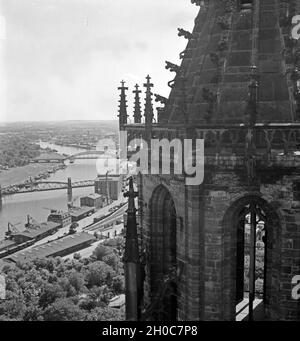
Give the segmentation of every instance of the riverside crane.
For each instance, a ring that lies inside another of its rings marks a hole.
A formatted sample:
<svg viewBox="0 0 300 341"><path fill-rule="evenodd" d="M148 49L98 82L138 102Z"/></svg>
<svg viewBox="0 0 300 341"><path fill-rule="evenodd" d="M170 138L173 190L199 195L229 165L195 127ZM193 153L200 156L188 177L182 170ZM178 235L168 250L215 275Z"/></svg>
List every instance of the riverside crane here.
<svg viewBox="0 0 300 341"><path fill-rule="evenodd" d="M13 233L18 233L19 231L16 227L16 225L22 224L20 222L15 224L13 224L9 222L8 223L8 228L6 232L5 233L5 239L10 239Z"/></svg>

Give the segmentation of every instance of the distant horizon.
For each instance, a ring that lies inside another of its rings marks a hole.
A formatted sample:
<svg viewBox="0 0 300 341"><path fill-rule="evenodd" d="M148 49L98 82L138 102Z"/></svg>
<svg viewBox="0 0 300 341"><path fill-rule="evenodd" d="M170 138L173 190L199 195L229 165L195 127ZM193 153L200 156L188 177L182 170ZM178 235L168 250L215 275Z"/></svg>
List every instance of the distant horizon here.
<svg viewBox="0 0 300 341"><path fill-rule="evenodd" d="M0 126L4 124L23 123L57 123L76 122L113 122L118 123L118 119L71 119L69 120L43 120L41 121L37 120L33 120L15 121L0 121Z"/></svg>

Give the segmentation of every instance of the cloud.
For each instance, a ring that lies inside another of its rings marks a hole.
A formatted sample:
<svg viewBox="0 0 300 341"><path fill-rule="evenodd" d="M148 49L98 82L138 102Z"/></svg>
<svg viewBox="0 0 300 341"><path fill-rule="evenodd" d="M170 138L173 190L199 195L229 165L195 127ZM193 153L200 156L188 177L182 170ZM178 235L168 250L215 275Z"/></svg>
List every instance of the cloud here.
<svg viewBox="0 0 300 341"><path fill-rule="evenodd" d="M152 75L157 91L167 96L169 89L166 84L174 76L164 69L164 60L179 62L178 54L183 50L186 43L182 38L177 37L177 27L192 29L193 21L198 9L185 0L142 0L1 0L2 12L6 20L7 39L5 43L5 53L4 58L7 86L7 113L6 118L12 121L21 120L101 119L116 118L119 82L123 77L132 88L137 81L141 86L148 73ZM132 104L131 98L128 104Z"/></svg>

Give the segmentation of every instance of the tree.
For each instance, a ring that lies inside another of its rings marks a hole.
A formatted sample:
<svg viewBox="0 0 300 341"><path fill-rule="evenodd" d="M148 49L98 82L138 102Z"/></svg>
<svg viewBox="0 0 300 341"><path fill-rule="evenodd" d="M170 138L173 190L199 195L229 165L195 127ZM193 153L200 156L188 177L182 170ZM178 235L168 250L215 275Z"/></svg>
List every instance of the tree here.
<svg viewBox="0 0 300 341"><path fill-rule="evenodd" d="M45 258L38 258L33 260L33 264L35 265L36 269L45 269L47 266L47 259Z"/></svg>
<svg viewBox="0 0 300 341"><path fill-rule="evenodd" d="M47 308L44 311L43 316L45 321L81 321L85 319L85 315L84 311L81 310L79 306L75 305L73 301L70 299L63 298L65 299L58 299Z"/></svg>
<svg viewBox="0 0 300 341"><path fill-rule="evenodd" d="M26 307L22 301L22 299L17 299L19 298L14 297L3 302L0 306L0 315L4 315L8 317L10 319L22 320Z"/></svg>
<svg viewBox="0 0 300 341"><path fill-rule="evenodd" d="M110 284L112 280L112 279L115 275L115 272L112 267L111 267L102 261L96 261L90 265L86 275L85 279L87 283L88 287L99 286L103 285L104 284Z"/></svg>
<svg viewBox="0 0 300 341"><path fill-rule="evenodd" d="M86 311L90 311L95 308L97 307L97 303L95 299L88 297L84 299L81 299L79 302L79 304L80 308Z"/></svg>
<svg viewBox="0 0 300 341"><path fill-rule="evenodd" d="M117 236L119 237L109 239L103 242L105 243L102 243L106 246L114 247L117 248L119 246L124 246L124 241L125 241L123 237Z"/></svg>
<svg viewBox="0 0 300 341"><path fill-rule="evenodd" d="M69 283L73 286L77 293L78 293L83 289L84 285L84 278L82 274L75 271L73 271L68 275Z"/></svg>
<svg viewBox="0 0 300 341"><path fill-rule="evenodd" d="M99 261L102 261L105 256L112 253L113 252L112 249L101 244L99 244L95 250L93 252L92 257Z"/></svg>
<svg viewBox="0 0 300 341"><path fill-rule="evenodd" d="M42 321L43 319L43 318L42 314L43 310L35 304L33 303L34 304L29 304L26 308L23 319L25 321Z"/></svg>
<svg viewBox="0 0 300 341"><path fill-rule="evenodd" d="M92 259L86 259L76 260L72 259L64 260L60 258L38 259L27 263L17 264L13 267L4 267L6 279L6 301L0 301L0 320L37 321L43 320L52 321L63 321L68 320L75 321L88 319L93 320L118 320L123 318L119 311L108 309L110 299L116 294L124 292L124 278L120 274L120 262L118 256L114 253L112 247L99 248L103 261Z"/></svg>
<svg viewBox="0 0 300 341"><path fill-rule="evenodd" d="M105 255L102 260L107 264L112 267L115 271L118 269L119 259L114 253L110 253L110 254Z"/></svg>
<svg viewBox="0 0 300 341"><path fill-rule="evenodd" d="M69 280L65 275L64 277L60 278L58 282L59 285L62 289L66 296L67 297L72 297L76 295L77 294L76 290L71 284Z"/></svg>
<svg viewBox="0 0 300 341"><path fill-rule="evenodd" d="M113 294L110 289L107 285L103 285L101 286L96 286L92 287L90 291L89 296L95 303L96 301L96 305L104 307L108 305L110 300L113 295Z"/></svg>
<svg viewBox="0 0 300 341"><path fill-rule="evenodd" d="M116 309L108 307L104 308L96 307L98 308L93 309L87 316L87 320L90 321L124 321L125 319L125 314L124 309Z"/></svg>
<svg viewBox="0 0 300 341"><path fill-rule="evenodd" d="M114 291L116 294L120 294L124 293L125 289L125 280L124 276L120 275L114 277L112 283L112 287Z"/></svg>
<svg viewBox="0 0 300 341"><path fill-rule="evenodd" d="M61 298L65 296L65 294L61 287L58 285L46 284L42 290L39 301L39 306L43 308L43 309L47 307L49 305L53 303L56 299Z"/></svg>
<svg viewBox="0 0 300 341"><path fill-rule="evenodd" d="M73 256L74 259L79 260L82 258L81 254L79 253L75 253Z"/></svg>

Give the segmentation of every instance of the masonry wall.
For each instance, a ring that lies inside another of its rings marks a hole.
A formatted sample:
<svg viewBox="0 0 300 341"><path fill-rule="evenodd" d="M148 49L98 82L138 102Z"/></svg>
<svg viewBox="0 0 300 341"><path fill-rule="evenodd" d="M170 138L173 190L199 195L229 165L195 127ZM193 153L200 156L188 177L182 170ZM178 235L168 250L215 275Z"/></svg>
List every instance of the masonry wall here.
<svg viewBox="0 0 300 341"><path fill-rule="evenodd" d="M243 198L252 197L260 198L270 209L270 215L274 214L280 218L280 229L276 224L270 226L271 234L268 253L270 261L267 265L270 269L266 289L268 296L266 308L267 318L271 320L299 320L299 303L291 298L292 278L300 273L300 213L299 188L296 184L300 181L300 175L280 176L276 183L259 183L249 185L245 173L239 171L231 172L212 169L206 173L205 185L185 187L183 179L174 179L170 177L148 176L141 176L139 184L140 193L141 221L143 238L149 250L151 243L151 212L150 208L152 194L158 186L163 185L170 193L175 203L177 216L177 261L180 272L178 287L178 320L235 320L235 295L236 229L233 221L226 221L228 212L234 211L235 203ZM150 265L155 268L155 264L151 264L151 255L148 253L148 263L146 269L145 296L145 305L150 304L151 300L150 271ZM155 259L160 259L159 253Z"/></svg>

